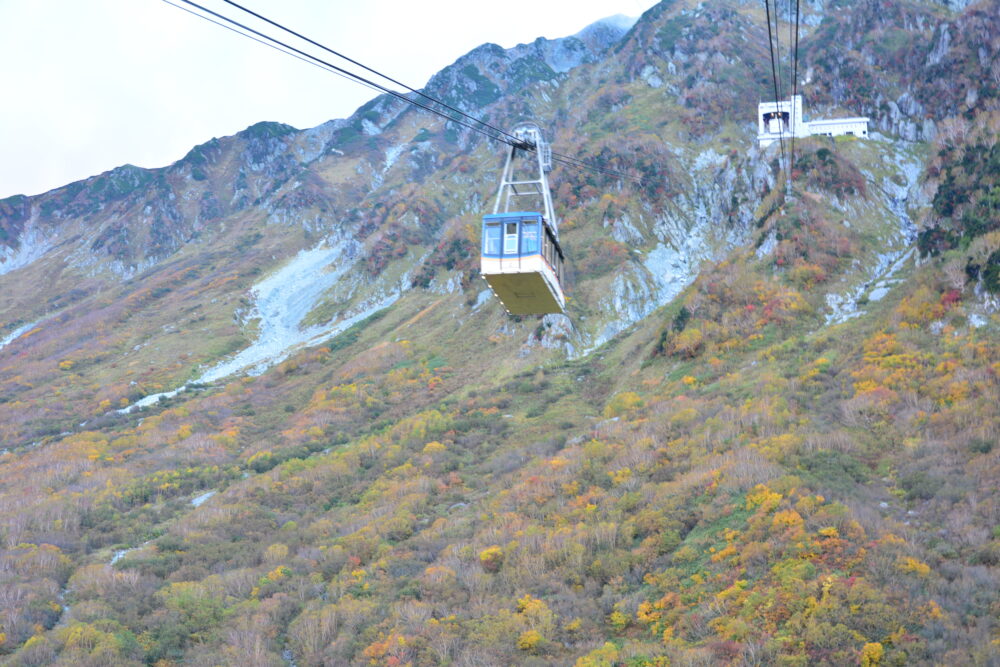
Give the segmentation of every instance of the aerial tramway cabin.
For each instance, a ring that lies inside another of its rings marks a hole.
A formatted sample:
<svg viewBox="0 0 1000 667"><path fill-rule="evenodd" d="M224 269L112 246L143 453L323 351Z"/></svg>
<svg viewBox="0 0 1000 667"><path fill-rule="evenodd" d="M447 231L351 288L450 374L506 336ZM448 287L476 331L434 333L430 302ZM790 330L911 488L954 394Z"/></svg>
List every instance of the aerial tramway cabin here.
<svg viewBox="0 0 1000 667"><path fill-rule="evenodd" d="M511 314L531 314L562 313L565 304L561 286L563 279L563 253L543 214L536 212L509 212L484 216L482 234L483 239L481 272L500 301Z"/></svg>
<svg viewBox="0 0 1000 667"><path fill-rule="evenodd" d="M543 142L540 129L534 125L525 125L514 130L514 135L524 142L521 146L510 145L493 213L484 216L482 229L481 274L507 311L514 315L563 313L565 305L565 297L562 290L564 257L558 240L558 227L545 174L551 167L551 149ZM519 150L537 167L537 178L514 179L514 169ZM511 201L518 197L532 197L541 202L543 211L510 211Z"/></svg>

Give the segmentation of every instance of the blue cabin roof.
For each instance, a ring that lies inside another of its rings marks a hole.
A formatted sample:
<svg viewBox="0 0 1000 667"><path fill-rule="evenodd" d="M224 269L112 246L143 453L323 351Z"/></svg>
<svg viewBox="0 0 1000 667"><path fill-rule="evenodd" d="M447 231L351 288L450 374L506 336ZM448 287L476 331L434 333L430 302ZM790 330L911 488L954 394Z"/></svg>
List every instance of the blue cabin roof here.
<svg viewBox="0 0 1000 667"><path fill-rule="evenodd" d="M543 214L539 212L506 212L508 213L492 214L488 214L483 216L484 221L489 220L498 220L511 218L536 217L543 217Z"/></svg>

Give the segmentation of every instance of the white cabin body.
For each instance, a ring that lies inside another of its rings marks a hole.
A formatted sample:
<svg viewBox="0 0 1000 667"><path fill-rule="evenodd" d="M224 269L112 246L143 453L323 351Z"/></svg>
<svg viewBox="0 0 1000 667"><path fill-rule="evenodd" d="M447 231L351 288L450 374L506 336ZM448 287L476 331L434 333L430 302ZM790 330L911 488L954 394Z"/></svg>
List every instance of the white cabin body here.
<svg viewBox="0 0 1000 667"><path fill-rule="evenodd" d="M514 212L484 216L481 258L481 274L507 311L515 315L562 313L565 307L565 297L561 288L563 260L561 248L543 216L537 212Z"/></svg>

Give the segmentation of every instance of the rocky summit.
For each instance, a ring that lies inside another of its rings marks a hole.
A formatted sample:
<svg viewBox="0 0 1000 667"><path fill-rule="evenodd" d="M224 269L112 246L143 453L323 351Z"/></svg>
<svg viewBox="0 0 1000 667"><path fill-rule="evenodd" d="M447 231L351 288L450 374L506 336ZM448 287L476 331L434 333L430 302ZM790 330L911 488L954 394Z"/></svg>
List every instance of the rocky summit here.
<svg viewBox="0 0 1000 667"><path fill-rule="evenodd" d="M40 195L0 199L0 663L10 665L629 665L997 665L1000 654L1000 1L808 0L801 4L798 89L809 117L868 117L869 136L812 136L759 148L757 104L775 100L764 6L739 0L665 0L634 21L614 16L570 37L504 48L485 43L430 79L425 93L502 129L530 119L542 126L555 151L589 165L558 163L549 175L566 262L566 315L509 317L479 275L480 223L493 206L504 146L390 96L377 97L351 115L304 131L272 121L205 143L164 169L120 168ZM788 35L788 7L781 5L779 35ZM791 66L785 49L778 64L787 82Z"/></svg>

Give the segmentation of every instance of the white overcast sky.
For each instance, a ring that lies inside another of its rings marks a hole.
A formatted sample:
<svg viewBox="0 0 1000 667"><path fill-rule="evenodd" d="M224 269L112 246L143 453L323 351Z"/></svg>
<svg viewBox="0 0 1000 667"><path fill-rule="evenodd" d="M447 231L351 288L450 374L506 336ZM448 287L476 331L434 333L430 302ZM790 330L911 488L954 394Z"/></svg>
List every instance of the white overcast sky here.
<svg viewBox="0 0 1000 667"><path fill-rule="evenodd" d="M0 197L40 193L127 163L145 167L162 167L182 157L190 148L215 136L230 135L258 121L269 120L306 128L347 116L376 93L239 36L157 0L0 0ZM506 48L541 37L555 38L574 34L594 21L618 13L636 17L656 2L652 0L508 0L499 3L471 0L243 0L239 3L411 86L421 88L432 75L481 43L494 42ZM198 0L200 4L235 17L240 12L218 0Z"/></svg>

